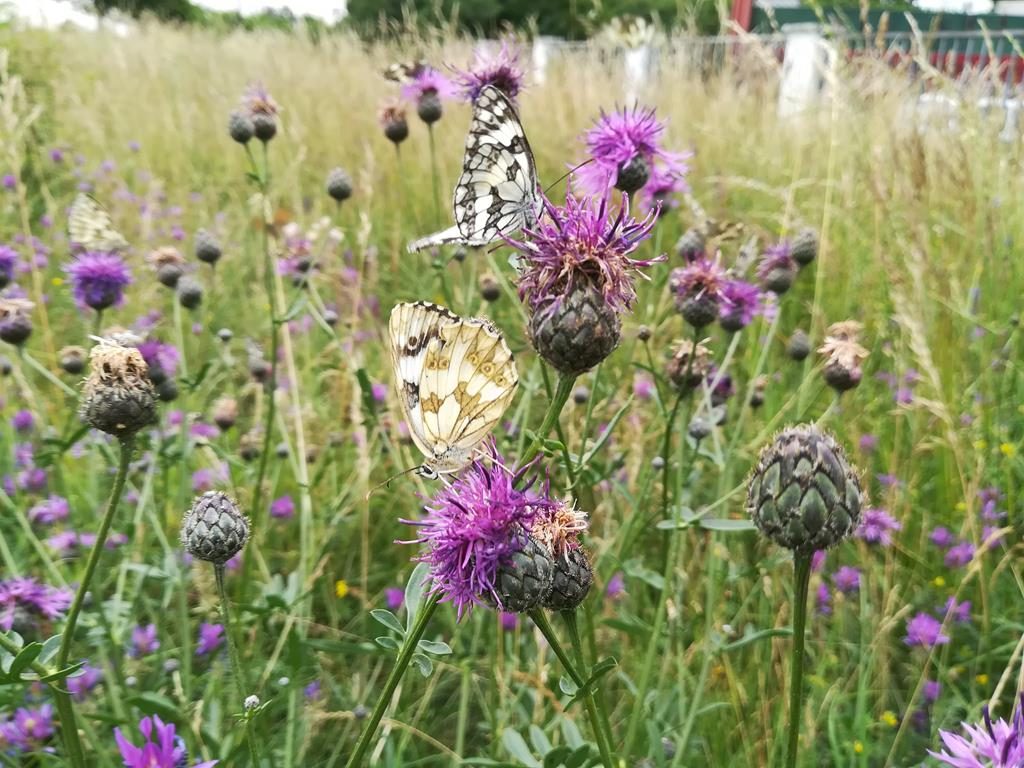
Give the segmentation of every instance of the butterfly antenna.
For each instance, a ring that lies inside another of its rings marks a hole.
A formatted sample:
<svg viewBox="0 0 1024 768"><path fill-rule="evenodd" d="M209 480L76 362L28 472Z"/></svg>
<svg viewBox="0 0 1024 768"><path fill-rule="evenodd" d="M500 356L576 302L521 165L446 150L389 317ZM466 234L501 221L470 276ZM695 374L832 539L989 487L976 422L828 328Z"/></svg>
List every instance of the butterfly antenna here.
<svg viewBox="0 0 1024 768"><path fill-rule="evenodd" d="M416 466L397 473L371 489L367 493L364 498L364 500L368 500L372 495L382 488L389 487L391 482L396 479L405 475L415 472L421 467Z"/></svg>
<svg viewBox="0 0 1024 768"><path fill-rule="evenodd" d="M549 191L556 185L568 177L573 173L583 167L593 162L593 158L590 158L568 170L568 171L547 187L544 191L545 197Z"/></svg>

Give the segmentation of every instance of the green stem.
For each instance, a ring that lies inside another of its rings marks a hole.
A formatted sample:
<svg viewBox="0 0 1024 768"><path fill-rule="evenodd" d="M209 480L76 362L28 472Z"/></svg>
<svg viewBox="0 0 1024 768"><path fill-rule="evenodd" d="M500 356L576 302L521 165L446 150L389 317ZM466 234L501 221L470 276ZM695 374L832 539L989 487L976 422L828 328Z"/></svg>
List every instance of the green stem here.
<svg viewBox="0 0 1024 768"><path fill-rule="evenodd" d="M811 554L796 553L794 561L795 591L794 597L793 642L790 676L790 696L788 742L786 768L795 768L797 761L803 691L803 678L805 647L805 632L809 584L812 558Z"/></svg>
<svg viewBox="0 0 1024 768"><path fill-rule="evenodd" d="M231 619L228 596L225 588L223 564L214 564L214 571L220 602L220 606L231 667L240 701L240 705L244 712L246 696L246 683L243 677L243 667L241 663ZM251 719L246 712L245 729L252 768L259 768L260 761Z"/></svg>
<svg viewBox="0 0 1024 768"><path fill-rule="evenodd" d="M552 430L572 392L576 380L576 376L565 375L560 373L557 380L556 391L542 422L541 426L535 435L534 440L524 453L519 463L519 467L526 466L540 451L543 443Z"/></svg>
<svg viewBox="0 0 1024 768"><path fill-rule="evenodd" d="M126 437L120 443L120 459L117 472L97 534L96 540L90 552L82 579L76 592L66 620L55 665L57 669L66 668L78 619L105 545L110 528L125 486L134 443L133 437ZM61 722L62 735L73 766L77 768L85 765L83 752L78 736L74 710L69 693L56 686L52 687Z"/></svg>
<svg viewBox="0 0 1024 768"><path fill-rule="evenodd" d="M431 161L432 183L432 188L434 205L435 223L439 226L441 225L439 181L436 157L435 140L433 128L433 124L428 124L428 131Z"/></svg>
<svg viewBox="0 0 1024 768"><path fill-rule="evenodd" d="M588 696L593 705L592 723L597 733L600 747L602 740L606 748L606 756L609 760L613 759L612 753L614 741L609 720L603 706L596 683ZM584 659L583 645L578 626L576 610L561 612L569 630L571 641L573 645L577 664L580 669L591 669Z"/></svg>
<svg viewBox="0 0 1024 768"><path fill-rule="evenodd" d="M430 595L422 606L411 630L406 636L396 661L385 683L385 688L375 705L361 732L354 749L346 764L346 768L354 768L361 765L378 726L386 710L390 704L395 690L400 682L437 607L440 595Z"/></svg>

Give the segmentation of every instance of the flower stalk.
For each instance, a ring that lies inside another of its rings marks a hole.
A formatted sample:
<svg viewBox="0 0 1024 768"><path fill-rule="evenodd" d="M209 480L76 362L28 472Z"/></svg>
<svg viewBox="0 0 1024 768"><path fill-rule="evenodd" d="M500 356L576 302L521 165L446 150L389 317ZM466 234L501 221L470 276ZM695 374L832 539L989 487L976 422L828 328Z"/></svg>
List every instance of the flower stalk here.
<svg viewBox="0 0 1024 768"><path fill-rule="evenodd" d="M803 693L803 679L805 648L805 632L812 554L796 552L794 556L794 598L793 643L790 676L789 717L786 768L795 768L797 761Z"/></svg>
<svg viewBox="0 0 1024 768"><path fill-rule="evenodd" d="M224 567L223 563L214 563L214 572L220 603L222 618L232 671L240 701L244 703L247 697L246 684L243 678L243 667L241 663L229 607L229 601L225 586ZM252 724L252 719L247 716L245 720L246 739L250 755L251 765L256 768L261 765L255 734Z"/></svg>

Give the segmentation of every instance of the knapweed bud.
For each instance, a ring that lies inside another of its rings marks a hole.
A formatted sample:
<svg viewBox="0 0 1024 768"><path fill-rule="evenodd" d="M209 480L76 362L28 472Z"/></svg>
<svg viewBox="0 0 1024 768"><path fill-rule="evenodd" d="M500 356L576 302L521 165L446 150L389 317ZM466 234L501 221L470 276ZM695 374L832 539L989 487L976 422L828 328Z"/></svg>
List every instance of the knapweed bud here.
<svg viewBox="0 0 1024 768"><path fill-rule="evenodd" d="M58 354L58 359L60 367L68 374L76 375L80 374L84 371L86 362L86 352L81 346L68 346L61 349Z"/></svg>
<svg viewBox="0 0 1024 768"><path fill-rule="evenodd" d="M401 143L408 137L409 131L405 110L400 104L392 104L387 106L381 111L380 120L386 138L397 146Z"/></svg>
<svg viewBox="0 0 1024 768"><path fill-rule="evenodd" d="M495 578L495 592L502 610L517 613L526 612L541 606L551 591L554 568L553 558L549 551L532 537L528 537L525 544L521 550L513 553L497 570Z"/></svg>
<svg viewBox="0 0 1024 768"><path fill-rule="evenodd" d="M747 511L762 534L781 546L801 554L807 554L835 546L855 530L860 520L864 495L857 474L848 462L840 444L813 425L800 425L784 430L762 450L748 483Z"/></svg>
<svg viewBox="0 0 1024 768"><path fill-rule="evenodd" d="M677 242L675 248L678 255L686 262L691 262L695 261L703 256L705 251L705 238L699 229L694 228L690 228L683 234Z"/></svg>
<svg viewBox="0 0 1024 768"><path fill-rule="evenodd" d="M248 115L239 111L231 112L228 123L228 131L231 138L237 142L244 145L250 141L254 134L254 126L252 121Z"/></svg>
<svg viewBox="0 0 1024 768"><path fill-rule="evenodd" d="M233 332L230 328L223 327L218 330L216 335L221 342L226 344L230 342L233 338Z"/></svg>
<svg viewBox="0 0 1024 768"><path fill-rule="evenodd" d="M808 266L817 256L819 245L819 240L817 231L812 228L803 228L794 238L791 244L791 249L790 254L795 262L801 267Z"/></svg>
<svg viewBox="0 0 1024 768"><path fill-rule="evenodd" d="M802 361L807 357L811 350L811 342L806 332L801 329L797 329L791 336L787 344L786 351L787 355L792 359L796 361Z"/></svg>
<svg viewBox="0 0 1024 768"><path fill-rule="evenodd" d="M187 309L193 310L197 308L201 305L203 297L203 287L198 281L190 276L183 276L179 281L177 287L177 297L180 304Z"/></svg>
<svg viewBox="0 0 1024 768"><path fill-rule="evenodd" d="M500 284L492 273L484 273L479 279L479 288L481 296L487 302L492 303L498 300L501 295Z"/></svg>
<svg viewBox="0 0 1024 768"><path fill-rule="evenodd" d="M246 462L250 462L259 457L261 448L261 438L259 433L255 431L249 431L242 436L239 442L239 456Z"/></svg>
<svg viewBox="0 0 1024 768"><path fill-rule="evenodd" d="M587 403L590 397L590 392L588 388L582 385L574 388L572 392L572 400L578 405L582 405Z"/></svg>
<svg viewBox="0 0 1024 768"><path fill-rule="evenodd" d="M174 289L185 270L185 260L177 248L170 246L165 246L155 250L149 254L148 260L156 271L156 275L159 282L166 287Z"/></svg>
<svg viewBox="0 0 1024 768"><path fill-rule="evenodd" d="M618 345L621 335L621 317L606 301L601 291L594 285L582 282L573 291L532 314L529 321L529 332L532 343L540 355L557 370L566 375L578 375L601 363Z"/></svg>
<svg viewBox="0 0 1024 768"><path fill-rule="evenodd" d="M648 325L641 325L637 330L637 339L640 341L645 343L650 340L652 336L652 332Z"/></svg>
<svg viewBox="0 0 1024 768"><path fill-rule="evenodd" d="M551 590L543 603L544 607L558 611L567 611L576 609L585 599L593 584L593 570L587 552L580 546L567 551L563 556L555 558Z"/></svg>
<svg viewBox="0 0 1024 768"><path fill-rule="evenodd" d="M331 198L340 203L351 197L353 191L352 180L348 173L342 168L338 167L331 170L327 176L326 185L326 191Z"/></svg>
<svg viewBox="0 0 1024 768"><path fill-rule="evenodd" d="M205 229L200 229L196 232L195 239L195 255L198 260L211 265L215 265L220 259L222 255L222 250L218 241L215 235Z"/></svg>
<svg viewBox="0 0 1024 768"><path fill-rule="evenodd" d="M642 188L647 182L650 176L650 168L646 159L641 155L637 154L631 159L618 167L615 187L625 193L631 195Z"/></svg>
<svg viewBox="0 0 1024 768"><path fill-rule="evenodd" d="M222 430L227 430L233 427L237 421L238 415L238 403L234 398L228 397L222 397L215 402L212 409L212 418L215 424Z"/></svg>
<svg viewBox="0 0 1024 768"><path fill-rule="evenodd" d="M764 405L765 393L768 383L768 377L765 375L760 375L755 379L749 402L751 408L756 409Z"/></svg>
<svg viewBox="0 0 1024 768"><path fill-rule="evenodd" d="M682 340L676 342L675 350L666 366L666 374L677 392L688 393L701 384L711 370L712 363L710 349L702 342L695 344L690 340Z"/></svg>
<svg viewBox="0 0 1024 768"><path fill-rule="evenodd" d="M263 112L252 114L251 119L255 137L265 144L274 138L277 132L277 121L275 116L271 114Z"/></svg>
<svg viewBox="0 0 1024 768"><path fill-rule="evenodd" d="M824 379L829 386L841 393L859 386L863 374L862 365L869 351L859 344L858 339L862 326L854 321L844 321L830 326L823 344L818 351L824 358L822 373Z"/></svg>
<svg viewBox="0 0 1024 768"><path fill-rule="evenodd" d="M0 355L0 377L6 377L10 375L13 371L13 367L11 361L5 356Z"/></svg>
<svg viewBox="0 0 1024 768"><path fill-rule="evenodd" d="M31 335L33 328L30 315L34 303L28 300L13 298L0 298L0 340L12 345L20 347L26 342Z"/></svg>
<svg viewBox="0 0 1024 768"><path fill-rule="evenodd" d="M441 100L439 94L435 91L428 90L423 93L418 100L417 105L417 113L421 120L428 125L430 125L440 120L443 114L443 110Z"/></svg>
<svg viewBox="0 0 1024 768"><path fill-rule="evenodd" d="M789 244L784 241L766 250L758 267L758 275L764 288L778 295L786 293L791 287L797 275L798 266L792 257Z"/></svg>
<svg viewBox="0 0 1024 768"><path fill-rule="evenodd" d="M162 402L171 402L177 399L179 395L179 388L174 378L166 377L156 385L156 392L158 399Z"/></svg>
<svg viewBox="0 0 1024 768"><path fill-rule="evenodd" d="M241 551L249 538L249 521L240 511L236 503L224 493L210 490L194 500L191 508L184 517L181 532L181 541L186 551L194 557L218 565L222 565Z"/></svg>
<svg viewBox="0 0 1024 768"><path fill-rule="evenodd" d="M703 440L713 433L713 426L709 420L702 416L694 416L689 423L687 432L690 437L697 441Z"/></svg>
<svg viewBox="0 0 1024 768"><path fill-rule="evenodd" d="M105 341L92 348L90 355L90 372L83 385L80 412L81 419L92 427L122 440L132 437L140 430L156 422L157 416L154 386L148 376L148 368L140 352L135 348Z"/></svg>
<svg viewBox="0 0 1024 768"><path fill-rule="evenodd" d="M328 326L332 327L336 326L340 319L338 313L334 309L328 308L324 308L322 315L322 319Z"/></svg>
<svg viewBox="0 0 1024 768"><path fill-rule="evenodd" d="M700 258L683 267L674 269L670 275L669 286L674 296L676 307L687 323L695 328L703 328L716 320L719 315L722 289L725 284L725 273L717 263L707 259Z"/></svg>

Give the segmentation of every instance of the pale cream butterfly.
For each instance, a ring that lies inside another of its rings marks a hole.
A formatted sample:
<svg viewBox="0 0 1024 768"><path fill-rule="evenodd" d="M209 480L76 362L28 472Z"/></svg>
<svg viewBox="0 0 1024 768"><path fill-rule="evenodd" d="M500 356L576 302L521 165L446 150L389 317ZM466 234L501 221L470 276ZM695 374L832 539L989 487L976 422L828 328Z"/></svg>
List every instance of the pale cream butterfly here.
<svg viewBox="0 0 1024 768"><path fill-rule="evenodd" d="M480 447L513 399L518 383L518 374L512 353L500 332L489 320L477 318L463 318L443 307L426 302L396 304L390 315L389 328L392 359L399 402L413 441L425 457L425 462L414 471L424 477L435 480L439 475L456 473L474 460Z"/></svg>
<svg viewBox="0 0 1024 768"><path fill-rule="evenodd" d="M492 86L485 86L473 104L473 116L466 142L462 173L455 188L453 202L455 226L412 242L407 249L412 252L440 244L457 243L472 246L483 246L523 228L535 226L543 205L534 156L515 108L503 92Z"/></svg>
<svg viewBox="0 0 1024 768"><path fill-rule="evenodd" d="M113 252L126 250L129 244L122 234L114 228L110 215L93 197L83 192L75 198L69 211L68 222L68 239L72 247L80 250Z"/></svg>

